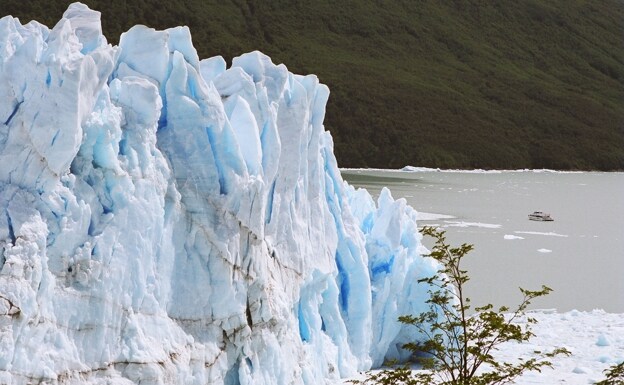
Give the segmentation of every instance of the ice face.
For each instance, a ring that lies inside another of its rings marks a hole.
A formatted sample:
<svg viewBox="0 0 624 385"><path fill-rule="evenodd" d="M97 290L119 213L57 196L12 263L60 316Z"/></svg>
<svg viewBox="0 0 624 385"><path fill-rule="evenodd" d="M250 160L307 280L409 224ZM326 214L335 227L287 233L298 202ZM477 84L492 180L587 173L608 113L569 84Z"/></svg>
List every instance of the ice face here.
<svg viewBox="0 0 624 385"><path fill-rule="evenodd" d="M377 204L364 190L357 191L343 182L333 154L332 139L322 124L329 91L315 76L297 76L257 51L235 58L230 69L220 57L199 61L186 26L160 31L137 25L121 36L119 48L109 45L101 33L100 14L76 2L52 30L35 22L24 25L8 15L0 20L0 382L18 384L39 381L52 383L319 384L327 379L349 376L387 358L402 358L401 343L416 337L398 323L397 316L422 309L426 289L416 284L417 278L434 273L436 266L418 254L419 239L413 210L384 191Z"/></svg>

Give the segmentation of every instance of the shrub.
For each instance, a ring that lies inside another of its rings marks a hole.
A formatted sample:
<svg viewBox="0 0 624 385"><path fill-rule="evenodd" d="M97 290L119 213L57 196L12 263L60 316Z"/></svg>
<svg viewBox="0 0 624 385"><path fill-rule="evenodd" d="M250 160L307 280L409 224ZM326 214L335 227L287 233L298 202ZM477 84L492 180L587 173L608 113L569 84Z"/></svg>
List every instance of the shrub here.
<svg viewBox="0 0 624 385"><path fill-rule="evenodd" d="M598 385L624 385L624 362L614 365L605 371L606 377L605 379L595 384Z"/></svg>
<svg viewBox="0 0 624 385"><path fill-rule="evenodd" d="M466 271L461 269L461 261L474 246L466 244L453 248L446 243L445 232L431 227L424 227L422 233L435 239L435 244L429 256L440 262L443 267L436 275L418 281L430 285L428 304L429 310L418 315L406 315L399 318L400 322L412 326L425 336L425 342L415 341L402 346L413 354L416 362L421 364L424 371L412 371L408 365L387 369L376 373L368 372L365 381L351 381L356 384L417 385L431 384L452 385L470 385L507 384L528 371L539 371L544 367L552 367L548 359L560 354L570 355L565 348L556 348L549 352L535 351L530 358L519 358L517 362L498 362L493 355L501 344L512 341L525 342L535 335L531 332L531 325L537 323L535 319L526 315L526 310L532 300L550 293L551 289L545 286L539 291L520 289L524 299L512 310L504 305L495 311L492 304L474 308L475 313L470 315L470 299L465 296L465 285L469 279ZM522 317L527 317L525 327L515 323Z"/></svg>

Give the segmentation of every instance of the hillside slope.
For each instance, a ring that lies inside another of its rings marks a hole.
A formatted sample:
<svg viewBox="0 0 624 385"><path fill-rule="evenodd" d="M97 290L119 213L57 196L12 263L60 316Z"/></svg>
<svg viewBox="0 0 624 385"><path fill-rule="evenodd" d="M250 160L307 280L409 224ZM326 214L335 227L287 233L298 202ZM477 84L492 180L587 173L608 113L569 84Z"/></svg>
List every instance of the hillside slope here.
<svg viewBox="0 0 624 385"><path fill-rule="evenodd" d="M103 28L112 43L117 43L119 34L138 22L158 29L183 24L190 26L200 58L219 54L228 59L257 48L272 57L274 62L283 62L295 73L316 73L332 90L325 127L333 133L338 161L342 167L373 167L398 168L407 164L432 167L489 168L624 169L624 3L614 0L601 1L529 0L520 2L452 1L402 1L382 2L374 0L344 1L218 1L193 0L162 2L153 0L117 1L111 9L109 0L84 0L92 9L103 10ZM24 22L33 18L52 26L71 1L2 0L0 15L12 14Z"/></svg>

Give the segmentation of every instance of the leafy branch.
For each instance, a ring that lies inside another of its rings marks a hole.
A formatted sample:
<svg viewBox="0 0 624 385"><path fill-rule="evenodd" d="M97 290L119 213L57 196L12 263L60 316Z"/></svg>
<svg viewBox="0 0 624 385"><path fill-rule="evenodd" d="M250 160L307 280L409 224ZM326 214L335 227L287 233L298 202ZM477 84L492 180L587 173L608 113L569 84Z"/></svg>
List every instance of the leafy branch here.
<svg viewBox="0 0 624 385"><path fill-rule="evenodd" d="M423 371L414 371L407 365L367 374L367 378L362 381L355 380L350 382L357 384L410 385L438 384L443 385L497 385L510 383L527 371L540 371L545 367L553 367L549 359L559 355L570 355L565 348L557 348L548 352L535 351L530 359L520 358L516 363L498 362L493 356L501 344L512 341L520 343L528 341L534 334L530 327L538 321L526 315L526 310L533 300L548 294L553 290L546 286L534 291L519 288L523 296L519 304L513 309L505 306L496 309L490 304L474 308L475 313L471 314L470 298L465 296L465 285L469 280L466 270L461 269L462 259L473 249L473 245L465 244L452 248L446 241L445 232L432 227L425 227L420 232L435 239L435 244L429 255L443 266L435 275L417 281L429 286L428 311L415 315L406 315L399 317L399 321L414 328L424 336L423 340L406 343L403 348L411 352L416 362L422 365ZM526 316L526 325L522 327L517 321Z"/></svg>
<svg viewBox="0 0 624 385"><path fill-rule="evenodd" d="M624 385L624 362L614 365L605 371L606 377L605 379L595 384L598 385Z"/></svg>

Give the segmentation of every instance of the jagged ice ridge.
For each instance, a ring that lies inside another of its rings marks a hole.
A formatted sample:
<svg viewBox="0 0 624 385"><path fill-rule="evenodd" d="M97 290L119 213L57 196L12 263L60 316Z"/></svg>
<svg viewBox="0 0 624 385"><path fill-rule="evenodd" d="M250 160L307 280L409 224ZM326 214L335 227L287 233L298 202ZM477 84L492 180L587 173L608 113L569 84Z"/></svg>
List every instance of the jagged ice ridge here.
<svg viewBox="0 0 624 385"><path fill-rule="evenodd" d="M437 270L432 261L421 257L415 211L384 189L376 204L368 193L345 184L337 167L331 137L322 124L329 91L316 77L295 75L257 51L235 58L229 69L221 56L199 61L186 26L160 31L137 25L121 36L119 47L108 44L101 30L100 13L75 2L52 30L34 21L24 25L10 15L0 20L0 382L10 384L317 384L381 364L385 358L401 358L400 343L419 337L396 321L399 315L423 311L427 288L416 282Z"/></svg>

